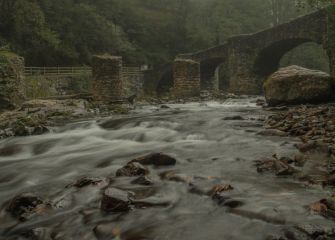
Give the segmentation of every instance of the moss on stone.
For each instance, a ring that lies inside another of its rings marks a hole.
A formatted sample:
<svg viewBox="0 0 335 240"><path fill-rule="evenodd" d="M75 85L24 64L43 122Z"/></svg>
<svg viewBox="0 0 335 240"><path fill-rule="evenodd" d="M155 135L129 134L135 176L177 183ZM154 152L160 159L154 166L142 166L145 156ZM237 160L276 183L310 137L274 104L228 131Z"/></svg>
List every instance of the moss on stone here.
<svg viewBox="0 0 335 240"><path fill-rule="evenodd" d="M18 55L12 52L8 51L6 51L2 50L2 52L0 49L0 56L11 57L18 57Z"/></svg>
<svg viewBox="0 0 335 240"><path fill-rule="evenodd" d="M6 65L10 63L10 58L14 57L18 57L15 53L7 51L0 51L0 65Z"/></svg>
<svg viewBox="0 0 335 240"><path fill-rule="evenodd" d="M62 117L66 118L71 116L71 113L68 111L54 111L56 112L52 112L47 115L47 117Z"/></svg>
<svg viewBox="0 0 335 240"><path fill-rule="evenodd" d="M110 105L109 108L112 111L116 114L127 114L129 113L129 109L124 106L120 104L112 104L114 105Z"/></svg>
<svg viewBox="0 0 335 240"><path fill-rule="evenodd" d="M333 5L331 5L327 7L327 11L332 14L335 14L335 4Z"/></svg>

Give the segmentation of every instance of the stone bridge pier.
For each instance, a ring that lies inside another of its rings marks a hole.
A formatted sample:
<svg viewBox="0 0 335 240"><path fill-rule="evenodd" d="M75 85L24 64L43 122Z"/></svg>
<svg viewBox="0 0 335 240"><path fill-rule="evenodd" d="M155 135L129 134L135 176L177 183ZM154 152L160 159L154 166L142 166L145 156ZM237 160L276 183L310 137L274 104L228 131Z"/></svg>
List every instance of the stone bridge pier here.
<svg viewBox="0 0 335 240"><path fill-rule="evenodd" d="M197 62L192 60L186 59L177 59L174 61L173 72L174 85L173 88L173 94L177 97L190 97L199 95L200 91L200 64Z"/></svg>
<svg viewBox="0 0 335 240"><path fill-rule="evenodd" d="M117 56L103 55L94 56L92 60L93 86L92 85L93 90L93 94L94 100L98 102L109 103L115 101L122 100L124 96L123 95L122 61L122 57Z"/></svg>

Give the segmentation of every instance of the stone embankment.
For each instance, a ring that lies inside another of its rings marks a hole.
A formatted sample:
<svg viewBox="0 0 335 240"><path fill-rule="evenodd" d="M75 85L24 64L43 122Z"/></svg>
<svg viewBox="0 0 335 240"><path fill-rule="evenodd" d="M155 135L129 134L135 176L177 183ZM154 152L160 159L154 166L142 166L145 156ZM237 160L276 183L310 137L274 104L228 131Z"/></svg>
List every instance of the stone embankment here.
<svg viewBox="0 0 335 240"><path fill-rule="evenodd" d="M109 105L95 105L95 103L86 99L72 97L68 99L44 99L30 100L23 103L20 107L13 110L0 112L0 139L15 136L21 136L40 135L51 131L54 126L64 125L69 122L84 119L89 119L95 117L102 117L117 114L124 114L128 113L132 106L126 103L122 103Z"/></svg>

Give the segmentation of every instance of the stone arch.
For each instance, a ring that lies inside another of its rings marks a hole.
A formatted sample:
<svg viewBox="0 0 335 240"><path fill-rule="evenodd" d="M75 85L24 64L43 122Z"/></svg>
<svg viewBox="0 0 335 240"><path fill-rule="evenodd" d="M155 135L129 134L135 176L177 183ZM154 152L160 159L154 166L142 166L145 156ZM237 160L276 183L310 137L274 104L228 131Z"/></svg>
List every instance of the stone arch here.
<svg viewBox="0 0 335 240"><path fill-rule="evenodd" d="M225 59L221 58L210 58L212 59L207 59L205 60L200 62L200 86L201 90L213 90L216 88L215 79L215 73L217 69L219 66L224 64L225 63ZM218 84L219 90L220 88L220 81Z"/></svg>
<svg viewBox="0 0 335 240"><path fill-rule="evenodd" d="M282 40L278 42L275 42L269 46L261 50L258 54L254 63L253 70L257 77L263 80L269 76L269 75L278 70L280 61L285 54L291 50L302 44L309 42L313 42L313 40L304 38L296 38L294 39L288 39Z"/></svg>
<svg viewBox="0 0 335 240"><path fill-rule="evenodd" d="M172 64L168 64L164 66L158 75L158 81L156 89L157 96L161 96L165 95L169 93L174 84L173 73L173 68Z"/></svg>

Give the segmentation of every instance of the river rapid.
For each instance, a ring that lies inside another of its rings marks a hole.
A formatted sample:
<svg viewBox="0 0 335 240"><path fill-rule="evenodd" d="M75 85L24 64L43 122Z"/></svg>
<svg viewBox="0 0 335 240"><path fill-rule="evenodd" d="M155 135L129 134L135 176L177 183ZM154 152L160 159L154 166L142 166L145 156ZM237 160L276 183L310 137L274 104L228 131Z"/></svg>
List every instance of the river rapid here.
<svg viewBox="0 0 335 240"><path fill-rule="evenodd" d="M0 239L26 239L19 237L21 233L31 229L40 229L41 233L39 239L98 239L93 230L98 224L109 224L123 233L122 240L131 239L186 240L216 240L220 239L257 240L281 233L286 226L304 223L312 223L330 227L333 223L320 216L311 214L305 207L309 204L327 196L327 192L320 188L307 188L301 183L291 178L277 177L271 174L258 174L253 161L274 155L290 155L296 151L293 145L299 141L293 138L271 137L256 135L262 128L267 113L258 107L254 98L246 98L216 102L208 102L180 104L168 104L169 108L150 106L139 107L128 115L72 123L62 127L54 128L52 132L41 136L17 137L0 141L0 148L13 149L0 157ZM150 168L151 175L155 183L153 186L141 186L130 184L128 179L120 178L112 181L112 185L167 204L163 206L140 209L136 208L125 214L107 214L100 210L101 189L94 187L75 189L64 187L84 176L114 178L116 171L132 159L153 152L162 152L177 158L177 165L168 167ZM159 173L167 170L175 170L187 176L194 176L196 185L207 186L223 183L232 185L234 189L229 195L244 203L238 209L254 214L237 214L218 204L209 197L192 193L188 184L162 180L158 177ZM57 208L41 216L33 218L26 222L18 223L5 211L9 200L23 192L33 192L46 198ZM245 120L223 120L232 116L241 116ZM270 219L279 219L278 223Z"/></svg>

